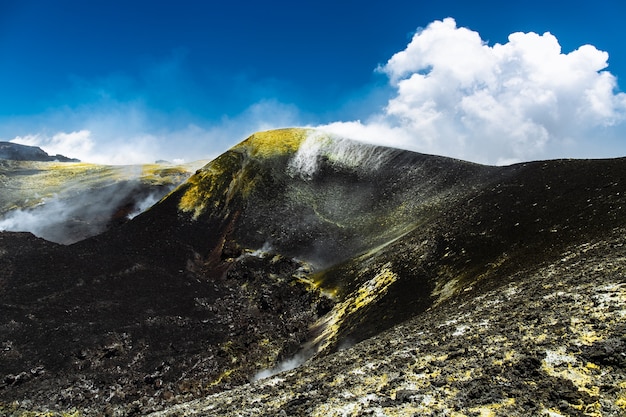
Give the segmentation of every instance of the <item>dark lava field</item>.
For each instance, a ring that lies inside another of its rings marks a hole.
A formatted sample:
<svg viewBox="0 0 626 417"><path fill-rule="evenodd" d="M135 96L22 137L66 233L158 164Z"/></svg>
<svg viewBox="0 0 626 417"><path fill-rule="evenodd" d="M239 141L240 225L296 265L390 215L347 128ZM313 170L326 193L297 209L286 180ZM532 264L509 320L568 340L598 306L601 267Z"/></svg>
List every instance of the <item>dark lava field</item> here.
<svg viewBox="0 0 626 417"><path fill-rule="evenodd" d="M453 159L364 144L305 129L286 129L257 133L204 166L140 215L111 222L110 214L73 223L100 222L103 232L72 235L72 244L54 243L24 232L0 232L0 415L13 416L552 416L626 416L626 159L537 161L501 167L485 166ZM31 178L22 165L5 159L1 177L5 186L16 179L13 169L19 165L23 178ZM93 192L93 183L85 180L73 195Z"/></svg>

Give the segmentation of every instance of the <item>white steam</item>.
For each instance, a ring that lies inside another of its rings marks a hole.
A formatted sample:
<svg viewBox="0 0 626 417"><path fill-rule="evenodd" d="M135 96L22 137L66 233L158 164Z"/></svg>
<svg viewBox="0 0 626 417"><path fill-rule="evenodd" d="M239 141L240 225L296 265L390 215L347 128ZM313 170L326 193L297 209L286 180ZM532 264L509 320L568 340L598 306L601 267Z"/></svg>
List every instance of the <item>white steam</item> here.
<svg viewBox="0 0 626 417"><path fill-rule="evenodd" d="M310 179L317 171L323 159L339 167L355 170L377 170L392 154L394 150L382 150L372 146L365 146L360 143L340 137L335 137L319 132L312 132L307 137L289 162L288 173L293 176L299 176L304 179Z"/></svg>
<svg viewBox="0 0 626 417"><path fill-rule="evenodd" d="M254 132L298 124L297 108L274 100L263 100L252 104L239 114L231 117L224 116L218 121L202 123L191 123L178 120L175 116L165 115L136 103L108 103L87 108L67 109L49 115L41 116L44 122L35 120L17 129L30 132L3 140L30 146L38 146L51 155L59 154L86 162L104 165L136 165L162 160L178 163L212 159ZM45 128L33 129L31 125L43 124ZM58 130L54 134L48 132L56 126Z"/></svg>
<svg viewBox="0 0 626 417"><path fill-rule="evenodd" d="M41 204L31 208L13 210L5 214L0 220L0 231L29 232L38 237L57 243L68 244L81 239L77 237L77 229L80 229L80 237L97 234L102 231L101 227L92 223L78 220L85 217L79 214L89 210L84 208L81 203L76 202L72 204L57 196L53 197L43 200ZM99 209L87 216L99 218L102 214Z"/></svg>
<svg viewBox="0 0 626 417"><path fill-rule="evenodd" d="M152 192L144 197L139 182L132 180L86 189L78 183L76 190L68 185L68 189L48 198L43 199L40 204L33 207L12 210L5 213L0 213L0 231L29 232L36 236L56 243L69 244L99 234L111 226L112 222L122 222L139 214L151 206L172 189L173 185Z"/></svg>
<svg viewBox="0 0 626 417"><path fill-rule="evenodd" d="M563 53L556 37L549 33L512 33L505 44L487 45L477 33L466 28L458 28L454 19L448 18L430 24L415 34L406 49L395 54L379 70L387 75L396 93L383 110L364 121L337 122L321 127L325 130L356 139L487 163L501 164L537 158L604 156L613 141L626 133L626 94L617 91L616 77L606 70L608 54L590 45L584 45L572 52ZM622 141L617 152L626 153L626 145Z"/></svg>
<svg viewBox="0 0 626 417"><path fill-rule="evenodd" d="M30 210L17 209L12 211L2 219L0 221L0 231L27 231L32 233L36 236L41 237L45 232L47 224L41 217L40 210L36 208ZM53 213L60 211L62 214L64 210L52 209ZM55 206L53 201L49 207Z"/></svg>
<svg viewBox="0 0 626 417"><path fill-rule="evenodd" d="M273 376L279 373L284 372L295 369L301 365L309 359L312 355L307 355L303 353L299 353L284 361L279 363L277 366L270 369L266 369L259 372L252 378L253 382Z"/></svg>
<svg viewBox="0 0 626 417"><path fill-rule="evenodd" d="M262 246L262 247L253 251L249 253L249 256L257 257L262 258L267 256L273 253L275 251L270 243L266 241Z"/></svg>
<svg viewBox="0 0 626 417"><path fill-rule="evenodd" d="M145 198L135 204L135 209L126 216L128 219L132 219L145 211L154 205L160 200L162 196L155 194L150 194Z"/></svg>

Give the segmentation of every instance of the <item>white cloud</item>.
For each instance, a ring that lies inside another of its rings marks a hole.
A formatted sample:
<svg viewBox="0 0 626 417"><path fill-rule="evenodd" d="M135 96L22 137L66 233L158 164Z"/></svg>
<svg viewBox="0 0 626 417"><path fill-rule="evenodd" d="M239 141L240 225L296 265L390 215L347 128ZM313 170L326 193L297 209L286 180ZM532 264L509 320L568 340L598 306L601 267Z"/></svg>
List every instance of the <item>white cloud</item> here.
<svg viewBox="0 0 626 417"><path fill-rule="evenodd" d="M466 28L458 28L453 18L435 21L415 34L406 49L395 54L379 70L387 75L396 93L388 102L385 108L365 121L339 122L323 126L327 130L349 137L431 153L446 155L480 162L501 164L524 160L560 157L595 157L598 140L610 140L626 132L626 94L617 92L616 78L606 70L608 54L586 44L572 52L563 53L556 37L549 33L512 33L507 43L488 46L477 33ZM626 155L626 144L622 143L611 151Z"/></svg>
<svg viewBox="0 0 626 417"><path fill-rule="evenodd" d="M476 31L457 27L453 18L433 22L416 33L405 49L393 55L378 71L389 78L389 86L382 95L371 95L369 102L387 101L385 107L360 120L334 122L320 127L344 136L381 144L487 163L500 164L523 160L563 157L597 157L626 155L626 94L617 92L617 79L607 70L608 54L588 44L564 54L556 37L548 33L512 33L505 44L488 45ZM255 131L303 124L303 116L294 105L260 98L278 94L272 87L260 88L254 83L235 84L237 91L244 91L256 101L238 113L204 119L197 108L199 103L208 103L207 114L214 114L219 105L199 88L186 73L182 59L177 55L155 70L137 77L113 76L92 82L79 80L68 96L80 98L81 105L58 107L36 116L13 119L0 127L4 139L39 146L51 154L58 153L85 161L110 164L129 164L149 162L159 159L186 161L213 158ZM189 105L196 110L185 110Z"/></svg>
<svg viewBox="0 0 626 417"><path fill-rule="evenodd" d="M50 137L40 134L35 134L23 136L18 136L11 140L11 142L32 146L39 146L50 155L75 155L79 158L90 153L94 146L94 142L91 136L91 132L87 130L81 130L68 133L63 132L59 132Z"/></svg>
<svg viewBox="0 0 626 417"><path fill-rule="evenodd" d="M65 132L58 132L51 136L39 133L30 135L14 137L11 142L32 146L38 146L51 155L62 155L88 162L106 164L135 164L149 162L156 156L156 139L149 135L128 137L124 140L111 141L107 140L98 141L98 137L90 130L84 129L79 131Z"/></svg>
<svg viewBox="0 0 626 417"><path fill-rule="evenodd" d="M295 107L272 100L264 100L253 104L238 115L200 124L182 122L174 117L147 108L140 103L109 103L105 106L88 106L76 109L63 109L56 114L46 115L44 123L49 131L54 126L58 126L60 130L52 134L37 132L14 137L11 142L40 147L51 155L60 154L87 162L114 165L150 163L160 159L180 163L213 158L256 131L282 127L298 124L298 112Z"/></svg>
<svg viewBox="0 0 626 417"><path fill-rule="evenodd" d="M202 125L190 124L181 129L162 132L162 139L163 147L169 154L188 161L203 159L211 159L216 157L255 132L260 131L292 126L300 124L298 110L295 106L279 102L275 100L262 100L251 105L239 114L232 117L225 116L217 122L207 123Z"/></svg>

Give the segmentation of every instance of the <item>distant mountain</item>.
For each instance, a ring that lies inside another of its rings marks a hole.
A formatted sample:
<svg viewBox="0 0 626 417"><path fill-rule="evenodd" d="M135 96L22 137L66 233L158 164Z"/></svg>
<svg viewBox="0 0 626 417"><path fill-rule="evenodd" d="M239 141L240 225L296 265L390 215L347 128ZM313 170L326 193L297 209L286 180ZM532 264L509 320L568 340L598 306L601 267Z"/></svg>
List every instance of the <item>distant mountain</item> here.
<svg viewBox="0 0 626 417"><path fill-rule="evenodd" d="M38 161L42 162L46 161L69 162L80 162L78 159L66 157L62 155L57 155L51 156L44 151L39 147L23 145L10 142L6 142L0 141L0 159L5 159L19 161Z"/></svg>
<svg viewBox="0 0 626 417"><path fill-rule="evenodd" d="M123 223L146 209L187 179L197 168L198 164L177 165L159 164L128 166L109 166L71 162L48 162L16 160L0 160L0 176L2 191L0 195L0 231L27 231L45 239L58 243L69 244L100 233L115 224Z"/></svg>
<svg viewBox="0 0 626 417"><path fill-rule="evenodd" d="M64 247L21 233L0 233L0 413L22 417L32 412L69 413L77 410L83 415L237 416L242 415L336 416L348 415L622 415L626 409L626 335L623 319L626 309L626 159L541 161L502 167L485 166L447 158L364 144L305 129L289 129L257 133L206 165L147 211L98 235Z"/></svg>

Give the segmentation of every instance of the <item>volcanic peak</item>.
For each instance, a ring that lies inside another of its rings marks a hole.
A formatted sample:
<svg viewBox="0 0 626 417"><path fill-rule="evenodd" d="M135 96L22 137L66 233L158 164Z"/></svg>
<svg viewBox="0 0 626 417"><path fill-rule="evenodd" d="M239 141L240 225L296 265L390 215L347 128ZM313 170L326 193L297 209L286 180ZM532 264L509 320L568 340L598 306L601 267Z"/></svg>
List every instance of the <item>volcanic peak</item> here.
<svg viewBox="0 0 626 417"><path fill-rule="evenodd" d="M576 416L593 409L623 416L625 377L622 356L608 357L626 345L623 336L624 295L626 207L626 160L545 161L502 167L488 167L451 159L358 143L311 130L290 129L258 133L215 159L153 207L127 223L69 247L51 247L23 236L3 235L0 243L0 325L6 340L0 353L0 401L34 399L36 407L81 408L88 415L99 415L106 406L119 415L137 415L242 385L237 389L173 408L162 415L312 415L345 415L346 410L379 415L449 415L495 411L496 415L537 415L557 408ZM303 368L255 384L245 385L264 369L281 369L280 361L316 354ZM594 377L577 383L571 368L575 365ZM15 377L44 367L27 381ZM74 353L66 353L67 340L72 340Z"/></svg>
<svg viewBox="0 0 626 417"><path fill-rule="evenodd" d="M259 178L259 163L289 157L295 153L306 139L312 134L313 130L305 129L289 128L255 133L208 164L189 179L187 184L182 187L185 191L179 202L179 209L183 212L191 212L195 220L208 209L217 209L228 204L235 194L240 193L245 197L249 195Z"/></svg>

